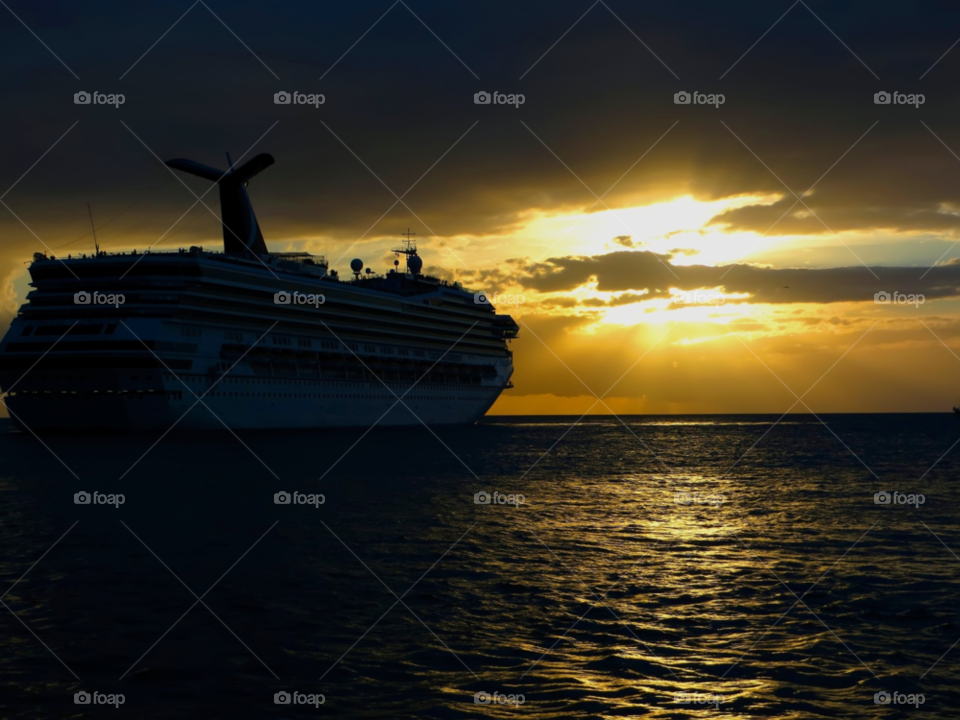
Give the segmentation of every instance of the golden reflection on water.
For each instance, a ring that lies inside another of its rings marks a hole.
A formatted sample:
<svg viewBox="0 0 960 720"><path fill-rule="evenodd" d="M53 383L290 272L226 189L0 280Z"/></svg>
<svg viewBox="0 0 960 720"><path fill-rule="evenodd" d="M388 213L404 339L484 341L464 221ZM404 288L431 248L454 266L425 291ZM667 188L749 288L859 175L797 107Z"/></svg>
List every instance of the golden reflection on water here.
<svg viewBox="0 0 960 720"><path fill-rule="evenodd" d="M801 593L807 586L796 583L796 575L815 578L824 568L818 552L810 553L810 542L772 547L757 532L775 533L778 514L756 518L756 503L769 504L769 492L744 482L702 473L634 474L614 478L568 481L547 500L530 489L531 505L517 509L514 527L526 528L543 544L541 562L553 571L537 585L556 621L545 636L532 633L516 644L525 657L541 658L523 679L533 687L528 694L538 717L575 717L582 713L606 717L628 717L635 713L656 717L689 718L709 715L722 718L805 717L803 698L810 696L821 709L869 701L871 694L858 689L870 674L840 648L830 632L808 614L776 623L797 599L778 579L784 573ZM832 658L830 671L841 678L812 693L801 687L823 671L816 659L825 653ZM570 693L573 686L580 701L551 712L550 695ZM812 488L795 487L796 498ZM506 717L506 710L497 708L492 715ZM507 563L499 569L507 573L514 571Z"/></svg>

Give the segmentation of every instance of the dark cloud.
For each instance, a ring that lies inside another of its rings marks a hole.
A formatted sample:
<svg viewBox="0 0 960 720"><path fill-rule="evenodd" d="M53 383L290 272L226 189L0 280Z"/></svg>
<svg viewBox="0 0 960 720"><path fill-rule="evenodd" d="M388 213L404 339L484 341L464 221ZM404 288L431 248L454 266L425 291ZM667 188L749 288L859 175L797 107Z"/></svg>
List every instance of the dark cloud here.
<svg viewBox="0 0 960 720"><path fill-rule="evenodd" d="M230 30L199 4L133 66L183 12L163 2L129 4L105 0L81 11L64 2L21 7L19 16L81 77L78 81L21 25L11 20L0 27L0 69L8 111L0 121L3 190L11 184L75 121L79 123L6 200L52 247L82 234L87 200L103 218L113 217L147 189L152 193L117 225L116 243L159 237L195 199L154 158L186 156L223 167L227 149L237 158L277 121L255 150L273 152L278 164L250 185L268 242L306 236L348 241L394 235L409 224L424 236L496 233L531 209L585 210L623 176L603 201L614 207L691 194L703 200L755 192L785 194L780 204L731 211L714 220L735 229L766 231L794 200L782 183L801 193L825 175L806 202L835 232L868 229L956 233L960 216L940 211L959 196L960 164L920 122L920 118L960 154L960 134L953 121L960 104L951 84L960 63L960 50L947 55L921 82L917 79L954 42L960 9L933 2L903 4L798 4L744 56L784 11L758 1L730 7L702 1L662 7L615 2L597 5L551 50L585 10L578 2L408 3L420 20L399 3L348 52L386 9L362 4L264 3L245 1L212 7ZM71 95L81 89L124 93L128 101L119 109L74 106ZM319 110L274 105L272 95L281 89L325 93L327 101ZM873 105L872 94L880 89L925 92L923 109ZM473 94L482 89L526 94L521 109L473 105ZM725 93L721 109L674 105L673 94L682 90ZM771 233L827 233L815 218L791 212ZM20 254L38 243L8 214L0 222ZM180 234L186 242L211 235L203 219ZM829 169L876 120L880 122L835 168ZM405 202L379 220L399 195L416 183ZM870 67L870 71L829 32L833 31ZM199 193L206 185L186 180Z"/></svg>
<svg viewBox="0 0 960 720"><path fill-rule="evenodd" d="M683 291L718 288L727 293L749 295L744 301L759 303L824 303L873 301L875 293L882 291L924 295L927 300L960 296L960 264L952 263L936 267L929 272L919 267L879 267L868 269L863 266L828 268L769 268L738 264L726 266L672 266L668 257L645 251L619 251L594 257L560 257L535 265L529 275L518 280L526 287L543 292L570 291L594 281L598 291L624 293L629 301L671 296L671 287Z"/></svg>

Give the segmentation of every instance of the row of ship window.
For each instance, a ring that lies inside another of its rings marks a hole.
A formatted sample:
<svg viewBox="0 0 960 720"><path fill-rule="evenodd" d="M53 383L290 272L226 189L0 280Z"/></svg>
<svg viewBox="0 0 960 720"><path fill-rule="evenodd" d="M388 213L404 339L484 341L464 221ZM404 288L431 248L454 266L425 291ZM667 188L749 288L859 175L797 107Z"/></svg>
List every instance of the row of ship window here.
<svg viewBox="0 0 960 720"><path fill-rule="evenodd" d="M69 325L25 325L21 331L21 336L28 336L33 335L40 336L63 336L69 332L72 335L94 335L102 333L105 334L113 334L117 327L117 323L112 323L105 326L101 324L77 324L73 326Z"/></svg>
<svg viewBox="0 0 960 720"><path fill-rule="evenodd" d="M34 396L45 396L80 395L89 396L93 394L114 394L129 399L133 397L154 396L166 396L178 400L184 400L184 391L178 391L131 390L85 391L38 391L23 390L10 393L11 397L20 394ZM334 394L294 393L260 393L238 392L210 392L208 396L225 397L271 397L304 398L325 398L371 400L397 400L397 396L387 395ZM401 400L471 400L472 398L453 396L434 396L405 395L399 396ZM187 397L188 401L193 398L192 394Z"/></svg>
<svg viewBox="0 0 960 720"><path fill-rule="evenodd" d="M406 348L397 348L395 353L394 347L380 346L380 354L387 355L411 356L411 351ZM292 347L294 338L279 335L271 337L271 343L276 346ZM322 349L338 350L343 348L343 344L332 341L320 341ZM314 348L313 341L308 338L296 338L296 347L307 348ZM377 346L369 344L362 344L362 351L368 353L377 353ZM428 355L423 349L413 349L412 356L424 358ZM354 343L346 343L347 347L356 352L361 350L361 346Z"/></svg>
<svg viewBox="0 0 960 720"><path fill-rule="evenodd" d="M265 384L302 385L306 383L314 384L318 383L331 384L329 380L319 380L305 379L291 380L266 378L231 377L227 376L220 380L220 384L225 385L232 383L255 384ZM164 379L169 380L175 380L199 382L205 382L208 378L204 376L192 376L188 375L174 376L164 374ZM367 387L371 384L370 382L360 383L351 383L337 382L332 384L337 387L349 387L362 388ZM482 388L486 390L490 388Z"/></svg>
<svg viewBox="0 0 960 720"><path fill-rule="evenodd" d="M321 340L320 345L323 349L340 350L345 346L354 351L362 351L376 354L378 346L370 344L342 343L337 341ZM295 339L297 347L308 348L315 347L311 338L294 338L282 335L273 335L269 341L274 345L279 346L292 347ZM427 357L427 351L415 348L411 349L401 347L379 346L379 353L386 355L393 355L421 357ZM202 333L200 328L185 326L181 328L181 335L188 337L199 337ZM225 340L232 342L243 342L245 338L243 333L235 331L226 331ZM430 357L439 357L439 353L432 352Z"/></svg>
<svg viewBox="0 0 960 720"><path fill-rule="evenodd" d="M63 335L69 331L73 334L98 334L105 329L103 325L79 324L74 327L65 326L25 326L21 332L22 336L37 335ZM280 335L273 335L269 341L275 346L292 347L295 339L297 348L314 348L313 341L309 338L296 338ZM411 349L401 347L379 346L380 354L421 357L427 357L427 351L415 348ZM349 349L359 352L362 345L355 343L342 343L335 341L321 340L320 345L323 349L340 350L345 344ZM202 328L187 326L180 326L180 333L182 337L198 338L202 336ZM244 332L229 331L224 334L227 341L236 342L244 342ZM362 351L376 354L378 346L363 343ZM113 334L117 327L116 323L106 325L105 334ZM457 353L448 353L448 357L455 360L460 360ZM439 357L439 353L431 351L430 356L434 358Z"/></svg>
<svg viewBox="0 0 960 720"><path fill-rule="evenodd" d="M209 396L227 397L283 397L306 398L324 398L370 400L397 400L397 396L391 395L382 395L334 394L288 393L255 393L233 392L210 392ZM437 397L413 395L399 396L402 401L411 400L470 400L470 398L451 396Z"/></svg>

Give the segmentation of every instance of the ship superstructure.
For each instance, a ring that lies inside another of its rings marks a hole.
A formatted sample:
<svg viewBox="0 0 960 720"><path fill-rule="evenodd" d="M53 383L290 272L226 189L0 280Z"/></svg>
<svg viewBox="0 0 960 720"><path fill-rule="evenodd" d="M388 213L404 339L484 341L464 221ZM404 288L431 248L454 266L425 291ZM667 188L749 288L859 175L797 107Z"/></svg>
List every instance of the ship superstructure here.
<svg viewBox="0 0 960 720"><path fill-rule="evenodd" d="M193 247L175 252L104 254L65 258L36 255L29 269L33 288L0 345L0 384L13 421L33 431L125 431L170 428L295 428L472 423L482 417L510 382L514 364L506 342L517 335L517 323L488 304L484 296L422 273L422 261L411 239L395 252L406 257L406 268L373 275L359 260L352 261L353 279L341 279L323 258L303 253L269 253L245 189L248 179L274 162L264 154L225 172L183 159L168 164L219 183L224 236L224 253Z"/></svg>

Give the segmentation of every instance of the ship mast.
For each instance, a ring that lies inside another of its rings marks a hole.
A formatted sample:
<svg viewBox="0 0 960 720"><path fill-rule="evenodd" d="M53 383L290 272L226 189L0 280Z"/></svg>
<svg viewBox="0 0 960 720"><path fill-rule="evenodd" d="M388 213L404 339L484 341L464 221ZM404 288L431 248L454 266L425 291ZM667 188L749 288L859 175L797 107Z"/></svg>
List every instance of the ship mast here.
<svg viewBox="0 0 960 720"><path fill-rule="evenodd" d="M98 258L99 256L99 247L96 235L96 231L94 221L92 215L92 211L89 201L87 204L88 210L88 214L90 219L94 242L95 248L95 253Z"/></svg>
<svg viewBox="0 0 960 720"><path fill-rule="evenodd" d="M405 239L404 246L393 250L399 259L400 254L406 255L407 272L411 272L411 257L417 256L417 250L416 245L412 238L417 234L415 232L411 232L409 226L407 232L401 234ZM419 273L419 263L417 271Z"/></svg>

